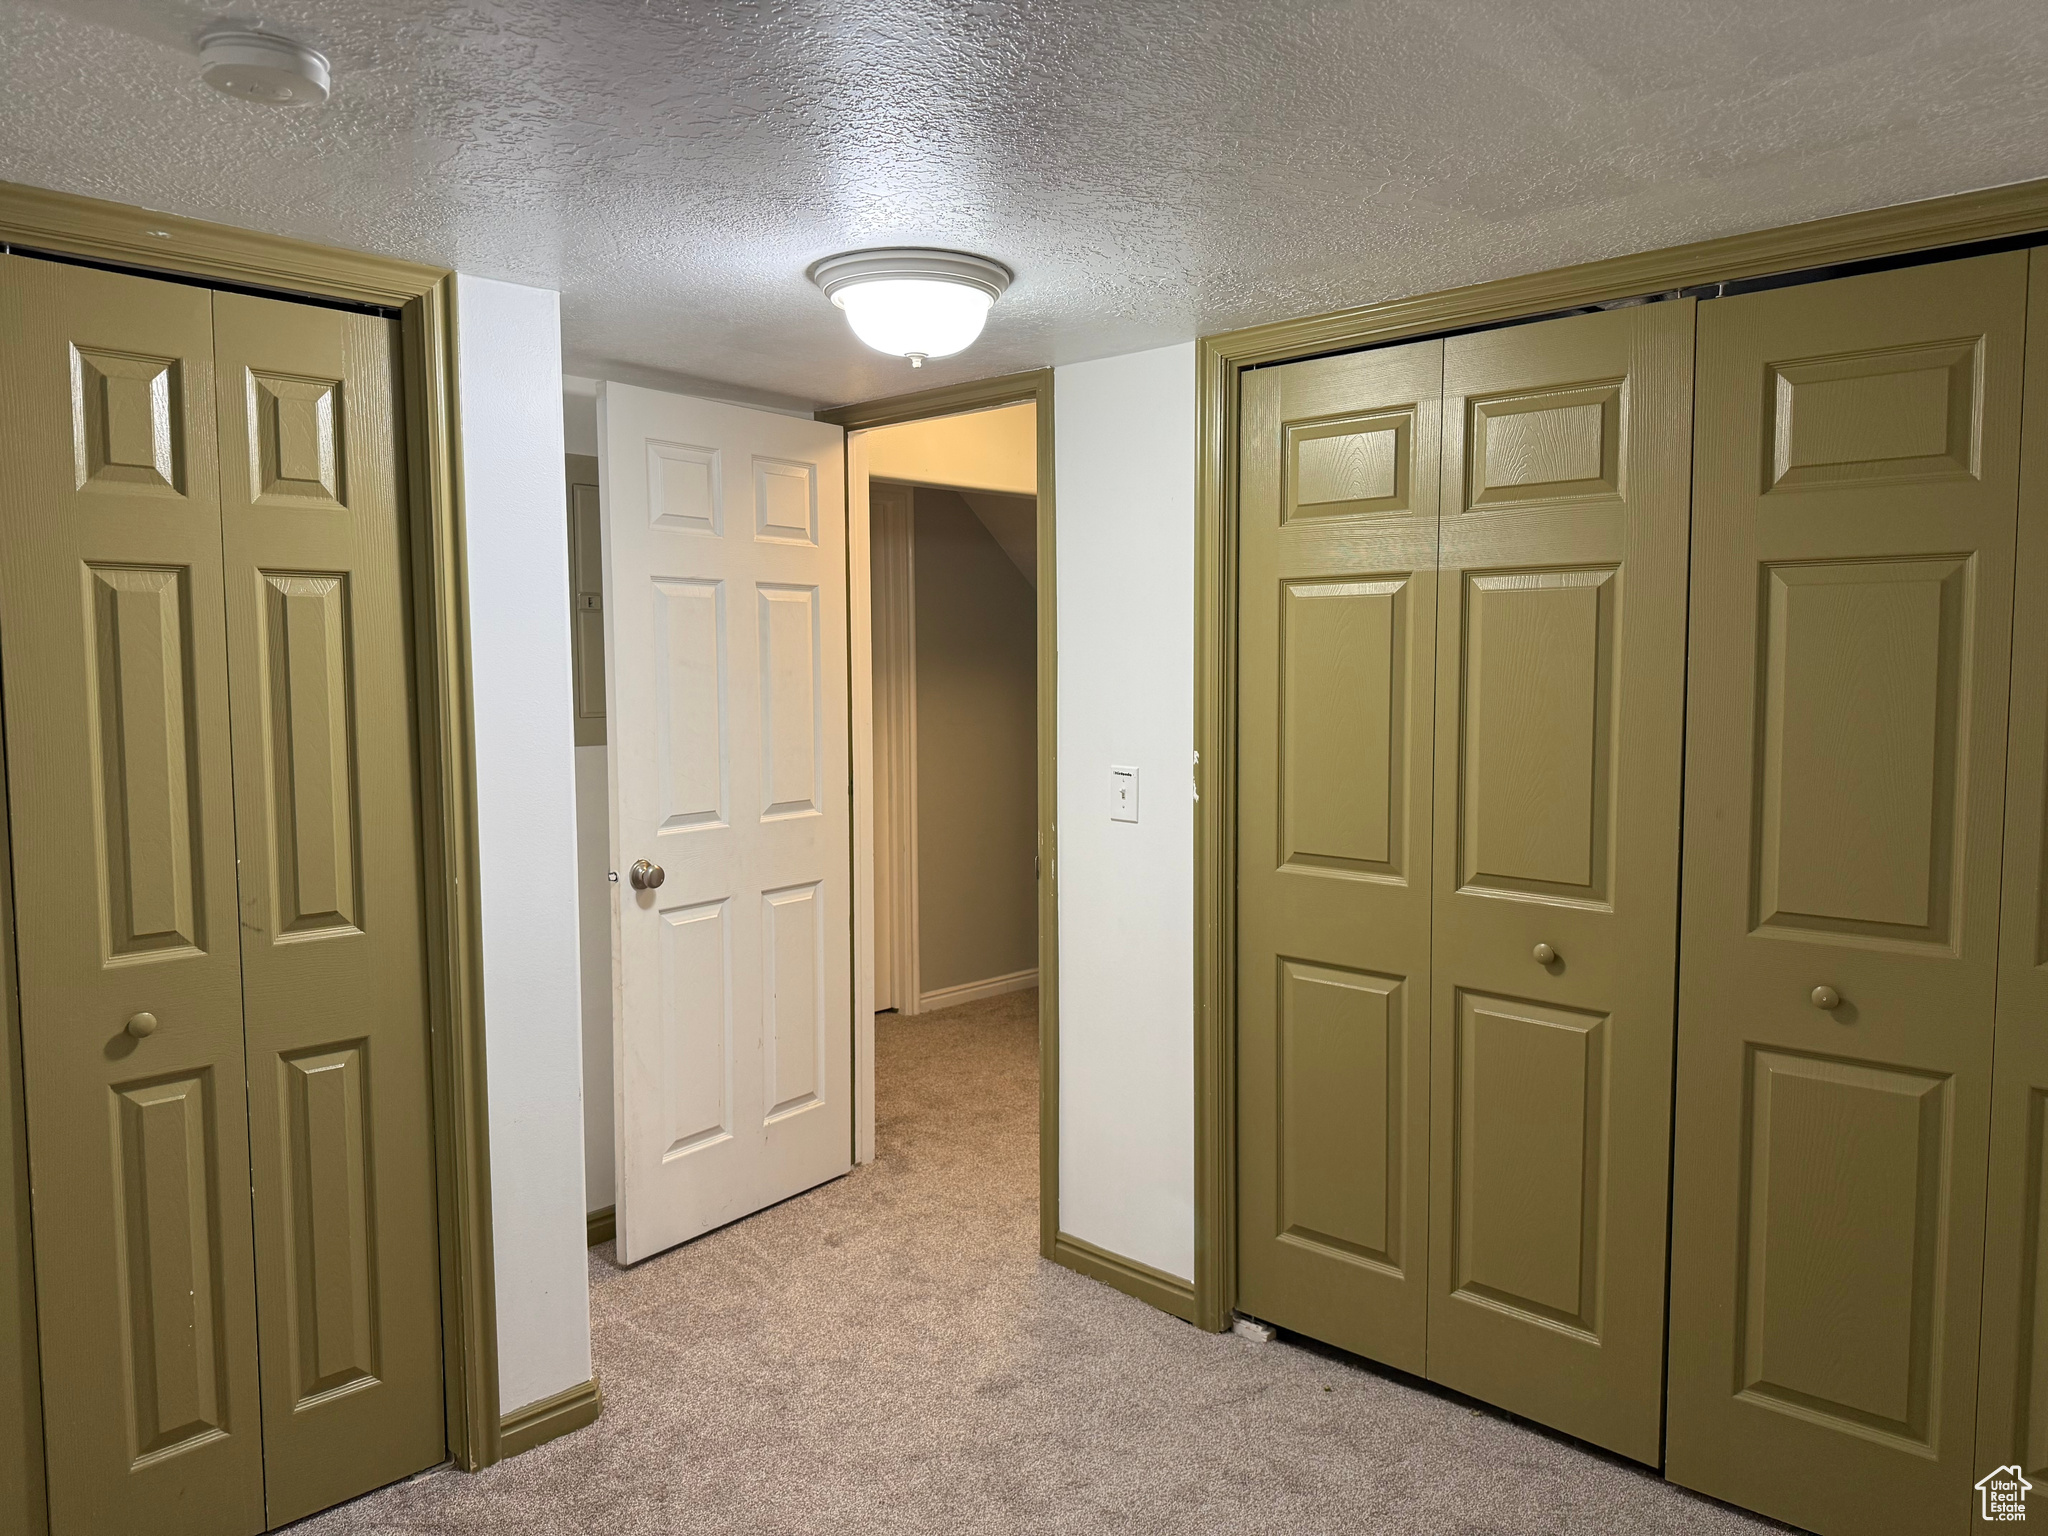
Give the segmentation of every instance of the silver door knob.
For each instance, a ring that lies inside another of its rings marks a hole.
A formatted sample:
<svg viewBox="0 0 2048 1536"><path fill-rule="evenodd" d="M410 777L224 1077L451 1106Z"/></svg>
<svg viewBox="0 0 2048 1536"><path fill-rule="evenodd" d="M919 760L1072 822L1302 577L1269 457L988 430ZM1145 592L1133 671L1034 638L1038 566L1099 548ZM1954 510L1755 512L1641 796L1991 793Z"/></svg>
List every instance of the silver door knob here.
<svg viewBox="0 0 2048 1536"><path fill-rule="evenodd" d="M629 871L629 878L632 888L646 890L660 887L665 879L665 870L660 866L645 859L641 859L634 862Z"/></svg>
<svg viewBox="0 0 2048 1536"><path fill-rule="evenodd" d="M145 1011L131 1016L126 1022L125 1029L130 1036L139 1039L151 1034L158 1028L158 1021L155 1014Z"/></svg>
<svg viewBox="0 0 2048 1536"><path fill-rule="evenodd" d="M1532 954L1535 961L1541 965L1550 965L1558 959L1557 952L1548 942L1539 942L1533 947Z"/></svg>
<svg viewBox="0 0 2048 1536"><path fill-rule="evenodd" d="M1823 1010L1832 1010L1839 1006L1842 1001L1840 993L1833 987L1821 984L1812 990L1811 999L1814 1006Z"/></svg>

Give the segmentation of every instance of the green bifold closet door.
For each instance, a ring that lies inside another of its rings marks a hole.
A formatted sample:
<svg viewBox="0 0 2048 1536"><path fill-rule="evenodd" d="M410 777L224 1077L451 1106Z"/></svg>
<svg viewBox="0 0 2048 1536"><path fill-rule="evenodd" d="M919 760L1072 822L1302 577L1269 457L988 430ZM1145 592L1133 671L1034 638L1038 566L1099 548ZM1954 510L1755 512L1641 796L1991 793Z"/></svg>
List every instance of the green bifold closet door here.
<svg viewBox="0 0 2048 1536"><path fill-rule="evenodd" d="M1668 1475L1717 1496L1829 1534L1960 1532L1970 1519L1978 1459L1980 1292L1992 1301L1983 1332L1990 1457L2018 1456L2033 1439L2015 1389L2035 1389L2012 1342L2028 1328L2017 1238L2039 1230L2017 1194L2039 1204L2040 987L1999 1022L2003 1091L1992 1285L1983 1287L1996 998L2028 255L2011 253L1723 298L1701 306L1670 1346ZM2013 878L2039 881L2040 673L2019 676L2031 761L2016 766L2033 796ZM2031 934L2009 923L2019 980L2036 980L2042 949L2035 896ZM2042 590L2025 601L2038 666Z"/></svg>
<svg viewBox="0 0 2048 1536"><path fill-rule="evenodd" d="M1238 880L1239 1295L1245 1311L1435 1379L1652 1463L1660 1450L1693 304L1674 301L1261 370L1245 379L1242 447Z"/></svg>
<svg viewBox="0 0 2048 1536"><path fill-rule="evenodd" d="M50 1528L59 1535L258 1532L431 1464L444 1455L438 1275L413 739L392 321L13 256L0 259L0 642Z"/></svg>
<svg viewBox="0 0 2048 1536"><path fill-rule="evenodd" d="M2017 1463L2026 1478L2048 1493L2048 1250L2048 1030L2048 259L2036 249L2031 262L2015 604L1999 974L1995 1036L1994 1096L1979 1387L1975 1474Z"/></svg>

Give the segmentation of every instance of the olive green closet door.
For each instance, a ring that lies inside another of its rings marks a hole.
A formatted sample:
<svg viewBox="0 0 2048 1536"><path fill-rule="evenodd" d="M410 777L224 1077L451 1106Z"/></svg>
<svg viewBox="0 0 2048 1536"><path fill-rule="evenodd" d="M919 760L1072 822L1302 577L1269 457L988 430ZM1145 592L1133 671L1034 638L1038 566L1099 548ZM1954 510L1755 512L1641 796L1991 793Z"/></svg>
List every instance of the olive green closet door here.
<svg viewBox="0 0 2048 1536"><path fill-rule="evenodd" d="M2048 251L2035 249L2031 259L2010 713L2001 940L1995 1029L1996 1057L1979 1385L1976 1472L2016 1463L2038 1490L2028 1501L2034 1520L2048 1517L2048 1251L2048 1022L2048 762Z"/></svg>
<svg viewBox="0 0 2048 1536"><path fill-rule="evenodd" d="M1972 1485L2016 505L2021 354L2027 256L2013 253L1719 299L1700 307L1667 1474L1691 1487L1827 1534L1958 1532L1969 1519Z"/></svg>
<svg viewBox="0 0 2048 1536"><path fill-rule="evenodd" d="M1443 511L1438 592L1429 1377L1652 1465L1660 1453L1686 619L1693 303L1686 299L1451 338L1445 361Z"/></svg>
<svg viewBox="0 0 2048 1536"><path fill-rule="evenodd" d="M209 1536L262 1530L264 1517L235 859L209 291L9 256L0 260L0 464L0 610L38 1301L52 1530L62 1536L128 1531Z"/></svg>
<svg viewBox="0 0 2048 1536"><path fill-rule="evenodd" d="M1239 1306L1248 1313L1414 1372L1423 1370L1426 1321L1431 763L1441 342L1430 342L1256 371L1244 380L1241 515L1237 1013Z"/></svg>
<svg viewBox="0 0 2048 1536"><path fill-rule="evenodd" d="M404 540L396 433L395 321L222 292L213 298L248 1067L269 1523L276 1526L435 1464L445 1456L440 1303Z"/></svg>

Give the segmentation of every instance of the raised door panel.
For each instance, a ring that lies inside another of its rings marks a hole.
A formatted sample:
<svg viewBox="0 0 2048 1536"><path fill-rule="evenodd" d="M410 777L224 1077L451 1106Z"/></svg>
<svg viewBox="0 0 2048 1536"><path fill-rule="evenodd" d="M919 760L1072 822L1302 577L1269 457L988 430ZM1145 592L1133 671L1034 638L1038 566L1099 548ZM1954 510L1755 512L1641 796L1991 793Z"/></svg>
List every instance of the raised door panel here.
<svg viewBox="0 0 2048 1536"><path fill-rule="evenodd" d="M666 1094L668 1140L663 1160L689 1155L729 1140L733 1134L733 995L727 902L722 899L662 911L663 1078Z"/></svg>
<svg viewBox="0 0 2048 1536"><path fill-rule="evenodd" d="M2031 254L2022 457L2014 615L1995 1046L1994 1104L1979 1367L1976 1471L2013 1466L2041 1490L2030 1498L2037 1519L2048 1496L2048 887L2048 608L2037 595L2048 591L2048 266L2038 250Z"/></svg>
<svg viewBox="0 0 2048 1536"><path fill-rule="evenodd" d="M1241 709L1237 884L1238 1306L1254 1315L1412 1371L1423 1367L1426 1319L1430 829L1441 343L1431 342L1265 370L1246 378L1239 572Z"/></svg>
<svg viewBox="0 0 2048 1536"><path fill-rule="evenodd" d="M726 596L724 582L657 579L653 584L653 607L656 629L654 654L658 773L664 801L661 831L728 825L731 767L728 710L729 683L725 617Z"/></svg>
<svg viewBox="0 0 2048 1536"><path fill-rule="evenodd" d="M1411 585L1406 577L1371 581L1295 581L1284 586L1280 617L1280 868L1398 881L1405 871L1406 758L1410 749L1404 643L1413 626Z"/></svg>
<svg viewBox="0 0 2048 1536"><path fill-rule="evenodd" d="M1844 940L1884 940L1949 947L1953 942L1952 899L1957 852L1958 778L1970 733L1966 615L1971 606L1972 564L1968 559L1920 558L1768 565L1764 571L1760 747L1755 790L1756 928Z"/></svg>
<svg viewBox="0 0 2048 1536"><path fill-rule="evenodd" d="M1461 600L1465 612L1462 751L1458 791L1459 889L1540 894L1567 901L1605 903L1609 886L1612 725L1620 573L1611 568L1470 574Z"/></svg>
<svg viewBox="0 0 2048 1536"><path fill-rule="evenodd" d="M1598 1340L1607 1109L1606 1079L1611 1031L1607 1019L1519 1000L1468 994L1458 996L1450 1192L1450 1294Z"/></svg>
<svg viewBox="0 0 2048 1536"><path fill-rule="evenodd" d="M267 1515L276 1526L432 1465L445 1454L438 1247L406 562L409 541L395 436L399 383L392 321L226 293L215 300L215 339L244 974L262 1354Z"/></svg>
<svg viewBox="0 0 2048 1536"><path fill-rule="evenodd" d="M1702 308L1688 743L1667 1471L1676 1481L1825 1533L1960 1530L1975 1499L1977 1371L1999 900L2016 514L2026 256L2015 253L1717 299Z"/></svg>
<svg viewBox="0 0 2048 1536"><path fill-rule="evenodd" d="M1923 1448L1930 1442L1934 1319L1942 1313L1946 1275L1939 1240L1948 1216L1942 1171L1952 1143L1948 1082L1938 1077L1774 1051L1757 1051L1751 1057L1746 1118L1750 1134L1740 1257L1740 1392L1838 1427L1872 1432Z"/></svg>
<svg viewBox="0 0 2048 1536"><path fill-rule="evenodd" d="M1281 1240L1398 1274L1405 1260L1401 1215L1405 1196L1404 1073L1404 984L1398 979L1282 960L1279 985L1278 1202Z"/></svg>
<svg viewBox="0 0 2048 1536"><path fill-rule="evenodd" d="M130 1464L145 1464L225 1436L228 1430L226 1360L217 1317L224 1281L220 1236L222 1194L208 1163L217 1091L208 1072L161 1081L118 1086L114 1089L115 1155L119 1169L117 1219L123 1293L119 1319L128 1389L126 1405Z"/></svg>
<svg viewBox="0 0 2048 1536"><path fill-rule="evenodd" d="M87 706L94 750L87 768L94 805L93 830L102 857L100 919L103 953L109 962L143 955L202 951L200 815L191 763L195 731L195 700L189 681L191 573L182 569L124 567L94 562L86 566Z"/></svg>
<svg viewBox="0 0 2048 1536"><path fill-rule="evenodd" d="M264 1525L256 1324L249 1210L246 1114L213 391L211 296L203 290L16 257L0 258L0 460L0 649L4 649L15 889L36 895L18 908L16 942L37 1239L36 1270L52 1530L255 1531Z"/></svg>
<svg viewBox="0 0 2048 1536"><path fill-rule="evenodd" d="M1681 301L1505 328L1447 342L1442 556L1439 562L1432 969L1433 1011L1429 1374L1432 1378L1648 1464L1660 1457L1685 612L1693 305Z"/></svg>
<svg viewBox="0 0 2048 1536"><path fill-rule="evenodd" d="M763 994L766 1001L767 1068L763 1101L766 1120L772 1123L823 1105L828 1011L822 989L826 973L823 895L817 882L762 894Z"/></svg>
<svg viewBox="0 0 2048 1536"><path fill-rule="evenodd" d="M765 820L818 814L821 796L823 708L827 692L820 672L822 651L818 588L763 583L757 586L760 719L760 817Z"/></svg>
<svg viewBox="0 0 2048 1536"><path fill-rule="evenodd" d="M274 932L281 937L356 930L361 912L361 831L357 792L359 773L354 734L350 589L345 572L297 574L264 571L260 662L267 678L264 718L268 799L272 809L268 897Z"/></svg>

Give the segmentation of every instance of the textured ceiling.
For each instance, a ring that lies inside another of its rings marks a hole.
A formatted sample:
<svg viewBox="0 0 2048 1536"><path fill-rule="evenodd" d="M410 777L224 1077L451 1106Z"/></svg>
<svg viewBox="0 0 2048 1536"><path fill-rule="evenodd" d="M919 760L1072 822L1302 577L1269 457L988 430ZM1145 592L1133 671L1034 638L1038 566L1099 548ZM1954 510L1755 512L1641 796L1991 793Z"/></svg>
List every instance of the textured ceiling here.
<svg viewBox="0 0 2048 1536"><path fill-rule="evenodd" d="M464 4L266 0L257 11L173 0L7 0L0 35L0 177L437 263L561 291L570 370L644 382L717 380L723 393L821 404L1141 348L1221 329L1660 245L2048 174L2048 30L2040 0L1380 0L1326 4L1212 0L818 0L696 5L679 0L505 0ZM812 259L854 245L954 245L1006 260L1019 275L976 348L917 374L861 347L801 274ZM335 95L325 108L280 112L217 96L198 82L194 36L226 17L304 38L333 58Z"/></svg>

